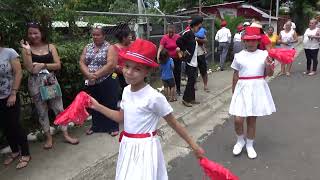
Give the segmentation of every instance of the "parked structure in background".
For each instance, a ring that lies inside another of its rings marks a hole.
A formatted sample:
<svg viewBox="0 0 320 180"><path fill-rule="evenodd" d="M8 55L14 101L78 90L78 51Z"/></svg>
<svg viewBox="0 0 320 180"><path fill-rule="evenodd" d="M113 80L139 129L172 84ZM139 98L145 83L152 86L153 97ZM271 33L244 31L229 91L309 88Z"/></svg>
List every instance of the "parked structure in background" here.
<svg viewBox="0 0 320 180"><path fill-rule="evenodd" d="M276 32L278 28L276 27L280 26L277 24L278 20L278 18L273 16L270 16L268 11L259 8L249 4L246 4L245 1L238 1L234 2L231 2L225 3L206 6L202 6L201 9L202 13L215 16L217 18L224 19L225 16L235 17L240 16L244 17L246 21L250 21L249 22L253 19L260 21L263 26L265 28L269 26L269 19L271 19L271 26L273 26ZM198 14L199 7L192 7L194 8L183 10L185 11L181 11L176 15L189 15ZM281 31L282 29L278 30Z"/></svg>

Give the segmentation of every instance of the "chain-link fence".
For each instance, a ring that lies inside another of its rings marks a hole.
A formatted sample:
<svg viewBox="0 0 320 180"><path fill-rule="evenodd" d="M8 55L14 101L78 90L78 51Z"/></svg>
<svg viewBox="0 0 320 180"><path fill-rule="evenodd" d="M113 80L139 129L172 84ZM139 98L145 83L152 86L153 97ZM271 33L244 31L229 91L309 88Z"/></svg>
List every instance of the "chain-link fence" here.
<svg viewBox="0 0 320 180"><path fill-rule="evenodd" d="M161 15L157 14L143 14L121 13L103 12L79 11L76 20L72 22L52 21L52 32L54 41L62 42L62 45L69 41L75 41L77 47L80 43L83 45L91 41L90 34L90 28L98 26L102 26L106 33L106 40L111 43L116 43L115 34L119 31L124 29L132 31L132 36L149 40L158 46L163 35L166 34L166 30L169 25L174 27L177 34L182 34L188 26L188 21L192 18L189 16ZM214 17L204 17L203 27L207 30L206 37L208 41L205 45L207 50L206 59L209 65L213 64L214 60L213 52L214 52ZM150 82L155 83L155 86L161 86L160 73L156 70L150 77ZM72 89L77 89L79 86L74 87L74 83L67 86L68 87L73 87ZM81 54L75 54L74 57L79 56ZM77 52L75 49L73 53ZM69 62L63 60L63 62Z"/></svg>
<svg viewBox="0 0 320 180"><path fill-rule="evenodd" d="M53 21L52 24L53 30L56 32L60 32L60 36L67 37L72 34L70 31L73 31L74 38L79 40L79 38L84 37L89 34L91 27L99 26L103 26L105 30L106 34L106 40L112 43L116 41L114 36L119 30L126 29L132 31L133 35L140 38L147 39L158 45L163 35L166 34L166 27L170 25L175 27L176 33L181 34L184 32L188 25L188 20L192 17L188 16L162 15L154 14L141 14L123 13L101 12L83 11L79 11L78 20L73 23L72 28L69 22L57 21ZM209 62L213 61L212 53L214 49L214 17L204 17L203 27L207 30L206 38L207 36L208 42L206 45L208 51L207 58Z"/></svg>

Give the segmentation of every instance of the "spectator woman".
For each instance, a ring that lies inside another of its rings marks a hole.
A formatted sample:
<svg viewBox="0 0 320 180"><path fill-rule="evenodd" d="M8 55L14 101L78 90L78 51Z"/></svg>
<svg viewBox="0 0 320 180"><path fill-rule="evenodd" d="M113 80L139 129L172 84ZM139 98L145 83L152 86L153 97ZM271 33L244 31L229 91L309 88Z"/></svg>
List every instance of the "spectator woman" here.
<svg viewBox="0 0 320 180"><path fill-rule="evenodd" d="M126 50L129 46L131 43L130 31L128 30L119 30L115 35L115 36L118 41L114 46L118 53L122 50ZM119 83L121 88L121 92L123 91L124 87L126 87L128 85L125 80L122 72L123 62L118 55L118 64L116 68L116 72L118 76Z"/></svg>
<svg viewBox="0 0 320 180"><path fill-rule="evenodd" d="M12 152L5 160L3 164L8 165L18 158L20 158L16 168L19 169L26 167L31 159L27 138L26 134L19 121L20 117L20 101L18 92L20 84L22 78L22 74L21 65L19 60L19 56L14 49L8 48L3 47L3 36L1 31L0 34L0 116L1 118L0 123L0 127L3 131L4 135L6 138L12 151Z"/></svg>
<svg viewBox="0 0 320 180"><path fill-rule="evenodd" d="M294 43L298 42L298 38L296 33L294 29L291 28L292 24L289 20L285 25L285 29L280 32L279 38L278 42L282 48L293 49L294 49ZM290 76L291 69L292 67L292 63L288 64L281 64L281 75L287 74L285 75Z"/></svg>
<svg viewBox="0 0 320 180"><path fill-rule="evenodd" d="M277 34L275 33L274 32L274 28L271 26L268 27L267 35L269 38L271 42L271 47L274 48L275 48L278 41L278 37L279 38Z"/></svg>
<svg viewBox="0 0 320 180"><path fill-rule="evenodd" d="M241 24L237 26L237 33L235 33L233 40L233 52L234 54L238 53L244 49L244 45L241 39L243 31L244 31L244 28Z"/></svg>
<svg viewBox="0 0 320 180"><path fill-rule="evenodd" d="M316 27L317 23L317 20L315 19L311 19L309 23L309 28L307 29L306 30L303 37L303 44L307 60L307 70L304 74L311 76L315 75L317 71L318 59L317 59L319 48L320 32L320 28L318 28ZM311 64L312 66L312 71L311 68Z"/></svg>
<svg viewBox="0 0 320 180"><path fill-rule="evenodd" d="M50 133L50 123L48 113L48 109L51 108L56 115L64 110L63 105L62 96L57 95L51 99L47 100L42 98L40 91L40 87L47 81L54 85L59 86L59 84L55 75L55 71L61 70L61 63L60 58L54 45L47 42L46 36L42 28L39 23L29 23L27 27L27 41L21 41L21 45L23 49L22 53L24 65L27 70L30 74L28 82L29 93L34 103L38 113L40 123L46 136L46 142L44 145L44 149L51 149L53 145L52 135ZM70 137L67 130L67 126L61 126L62 131L66 142L75 145L79 143L78 139Z"/></svg>
<svg viewBox="0 0 320 180"><path fill-rule="evenodd" d="M119 91L119 84L117 74L113 73L117 65L118 61L117 51L115 47L110 45L105 39L105 33L102 27L96 27L92 29L92 33L93 43L88 44L83 50L82 54L80 58L80 69L86 79L85 83L88 91L91 96L95 98L98 102L111 109L116 110L119 97L118 95ZM107 132L112 136L116 136L119 132L119 128L118 123L114 122L97 111L92 111L92 126L87 131L87 135L90 135L95 132Z"/></svg>
<svg viewBox="0 0 320 180"><path fill-rule="evenodd" d="M175 82L176 84L176 90L178 95L181 95L180 85L181 83L181 61L178 57L176 49L177 49L177 47L176 40L181 36L177 34L176 35L174 26L170 25L167 30L167 34L166 34L162 37L158 51L157 56L158 62L160 53L163 49L167 49L171 58L174 60L174 70L173 70Z"/></svg>

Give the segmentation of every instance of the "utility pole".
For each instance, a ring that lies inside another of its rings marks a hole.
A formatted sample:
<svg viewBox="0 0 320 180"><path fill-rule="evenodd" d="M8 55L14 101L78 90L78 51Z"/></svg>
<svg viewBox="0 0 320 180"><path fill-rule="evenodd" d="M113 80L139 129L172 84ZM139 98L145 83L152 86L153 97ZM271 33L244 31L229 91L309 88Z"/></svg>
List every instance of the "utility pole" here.
<svg viewBox="0 0 320 180"><path fill-rule="evenodd" d="M269 17L269 26L271 26L271 22L272 10L272 6L273 0L271 0L270 4Z"/></svg>
<svg viewBox="0 0 320 180"><path fill-rule="evenodd" d="M279 12L279 0L276 0L276 18L278 18Z"/></svg>
<svg viewBox="0 0 320 180"><path fill-rule="evenodd" d="M201 10L202 12L201 8L202 10L202 4L201 0L199 0L199 15L201 15Z"/></svg>
<svg viewBox="0 0 320 180"><path fill-rule="evenodd" d="M136 33L137 35L137 37L142 38L144 33L143 23L143 19L144 18L140 17L138 19L138 29ZM138 13L140 14L144 14L144 9L145 9L143 4L143 0L137 0L138 6Z"/></svg>

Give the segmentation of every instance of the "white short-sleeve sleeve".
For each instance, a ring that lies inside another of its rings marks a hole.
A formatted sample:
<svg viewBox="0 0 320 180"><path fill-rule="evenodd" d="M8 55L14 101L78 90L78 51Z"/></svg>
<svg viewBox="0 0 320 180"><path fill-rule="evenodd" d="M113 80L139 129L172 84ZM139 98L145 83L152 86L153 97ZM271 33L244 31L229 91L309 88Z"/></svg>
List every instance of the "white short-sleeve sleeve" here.
<svg viewBox="0 0 320 180"><path fill-rule="evenodd" d="M11 60L9 61L14 60L19 57L19 55L14 49L10 48L9 51L9 60Z"/></svg>
<svg viewBox="0 0 320 180"><path fill-rule="evenodd" d="M124 110L124 106L125 98L128 92L128 87L125 87L123 90L122 97L120 103L120 107L123 111Z"/></svg>
<svg viewBox="0 0 320 180"><path fill-rule="evenodd" d="M163 117L173 112L173 110L171 106L166 99L162 94L158 93L158 94L153 97L155 98L151 98L151 102L149 104L149 108L157 115L161 117Z"/></svg>
<svg viewBox="0 0 320 180"><path fill-rule="evenodd" d="M233 61L231 65L231 68L238 71L240 70L240 65L237 60L237 54L235 54Z"/></svg>

